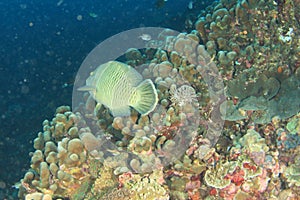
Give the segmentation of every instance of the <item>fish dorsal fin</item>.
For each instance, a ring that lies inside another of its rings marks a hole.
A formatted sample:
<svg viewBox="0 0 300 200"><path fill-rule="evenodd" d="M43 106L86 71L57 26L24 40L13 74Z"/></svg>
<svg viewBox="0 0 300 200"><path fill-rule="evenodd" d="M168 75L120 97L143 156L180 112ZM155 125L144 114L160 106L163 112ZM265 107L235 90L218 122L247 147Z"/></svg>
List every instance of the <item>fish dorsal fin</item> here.
<svg viewBox="0 0 300 200"><path fill-rule="evenodd" d="M143 79L142 75L135 70L135 69L130 66L128 66L128 70L129 69L126 75L128 75L126 76L130 79L132 86L136 86L142 82L143 80Z"/></svg>
<svg viewBox="0 0 300 200"><path fill-rule="evenodd" d="M84 92L89 92L95 100L96 92L97 92L96 87L92 86L85 85L85 86L80 87L76 90Z"/></svg>
<svg viewBox="0 0 300 200"><path fill-rule="evenodd" d="M92 86L85 85L85 86L80 87L76 90L81 91L90 91L88 92L92 91L90 92L96 92L96 87Z"/></svg>

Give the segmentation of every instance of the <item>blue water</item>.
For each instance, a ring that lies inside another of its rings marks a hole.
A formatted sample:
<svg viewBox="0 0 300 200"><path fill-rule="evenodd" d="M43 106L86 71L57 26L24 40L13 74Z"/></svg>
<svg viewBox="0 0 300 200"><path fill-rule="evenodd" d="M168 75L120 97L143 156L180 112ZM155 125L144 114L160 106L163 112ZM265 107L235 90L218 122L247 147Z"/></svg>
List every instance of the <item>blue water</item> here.
<svg viewBox="0 0 300 200"><path fill-rule="evenodd" d="M82 1L70 0L42 0L23 1L11 0L1 1L0 2L0 81L0 139L0 199L11 198L7 195L13 195L12 185L20 179L28 169L30 160L29 152L33 151L32 142L42 128L41 124L44 119L52 119L56 107L60 105L71 105L72 83L79 67L87 54L98 44L105 39L115 34L126 30L146 26L159 27L167 27L180 32L186 31L184 24L186 16L193 11L187 8L189 0L168 0L163 7L158 9L155 5L155 1L147 0L86 0ZM197 7L198 11L205 7Z"/></svg>

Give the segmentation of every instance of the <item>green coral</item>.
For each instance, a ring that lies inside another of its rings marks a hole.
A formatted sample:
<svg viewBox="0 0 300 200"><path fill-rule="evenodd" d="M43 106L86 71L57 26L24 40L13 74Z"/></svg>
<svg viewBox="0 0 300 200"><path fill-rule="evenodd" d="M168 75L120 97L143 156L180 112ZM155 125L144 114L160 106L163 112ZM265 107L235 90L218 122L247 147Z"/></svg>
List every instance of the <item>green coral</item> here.
<svg viewBox="0 0 300 200"><path fill-rule="evenodd" d="M293 186L294 185L298 187L300 187L300 163L295 163L291 165L286 168L284 172L284 176L285 176L289 185L289 186ZM298 158L299 160L299 155Z"/></svg>
<svg viewBox="0 0 300 200"><path fill-rule="evenodd" d="M222 107L227 107L226 112L222 109L222 114L224 119L231 121L241 120L250 117L245 114L247 110L254 111L250 118L256 123L261 124L271 122L272 117L277 116L284 120L296 114L299 110L300 104L298 100L300 97L300 89L298 86L300 81L295 74L281 81L281 83L275 78L271 77L269 78L265 75L261 75L257 78L249 78L250 74L244 73L233 80L228 82L228 95L233 98L238 98L238 102L235 106L231 101L223 103Z"/></svg>
<svg viewBox="0 0 300 200"><path fill-rule="evenodd" d="M288 131L292 134L298 134L296 133L300 134L300 118L295 118L290 121L288 123L286 127Z"/></svg>
<svg viewBox="0 0 300 200"><path fill-rule="evenodd" d="M226 187L231 183L230 179L225 179L225 177L227 174L230 168L230 167L229 163L225 163L225 164L218 162L215 168L213 167L209 168L205 173L204 179L207 185L216 188L221 189Z"/></svg>
<svg viewBox="0 0 300 200"><path fill-rule="evenodd" d="M131 195L131 199L135 200L152 199L168 200L169 198L169 193L167 188L163 186L160 180L162 179L162 172L155 172L150 176L142 176L137 174L133 174L131 179L127 179L127 180L124 184L124 188L128 189L130 191Z"/></svg>

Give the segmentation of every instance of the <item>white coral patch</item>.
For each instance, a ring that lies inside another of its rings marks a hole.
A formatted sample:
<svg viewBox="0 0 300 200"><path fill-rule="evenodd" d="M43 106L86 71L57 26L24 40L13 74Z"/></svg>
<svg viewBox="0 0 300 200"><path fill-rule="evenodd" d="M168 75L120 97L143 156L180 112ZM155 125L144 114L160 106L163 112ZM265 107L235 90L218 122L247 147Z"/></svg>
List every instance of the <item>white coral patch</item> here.
<svg viewBox="0 0 300 200"><path fill-rule="evenodd" d="M176 87L172 87L170 90L171 96L170 100L171 100L173 104L176 104L180 106L181 107L187 104L191 104L193 102L197 101L197 97L196 92L194 88L188 85L182 85L181 87L177 89Z"/></svg>

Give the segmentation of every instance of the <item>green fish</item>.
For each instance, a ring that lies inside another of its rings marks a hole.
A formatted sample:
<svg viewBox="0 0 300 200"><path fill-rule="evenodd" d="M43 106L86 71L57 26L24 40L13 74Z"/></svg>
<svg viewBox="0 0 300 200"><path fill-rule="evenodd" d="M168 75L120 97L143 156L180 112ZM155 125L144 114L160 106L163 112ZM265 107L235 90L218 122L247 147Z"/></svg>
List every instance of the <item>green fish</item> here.
<svg viewBox="0 0 300 200"><path fill-rule="evenodd" d="M99 16L95 13L91 12L90 11L89 16L93 18L97 18Z"/></svg>
<svg viewBox="0 0 300 200"><path fill-rule="evenodd" d="M86 81L86 85L77 90L84 91L88 91L97 102L98 104L102 104L108 108L111 112L114 117L119 116L130 116L130 107L132 107L136 110L142 115L146 115L153 111L156 106L158 101L158 97L156 89L153 83L150 79L143 80L142 75L138 73L135 69L128 65L120 62L114 61L110 61L99 66L96 70L91 73L89 78Z"/></svg>

